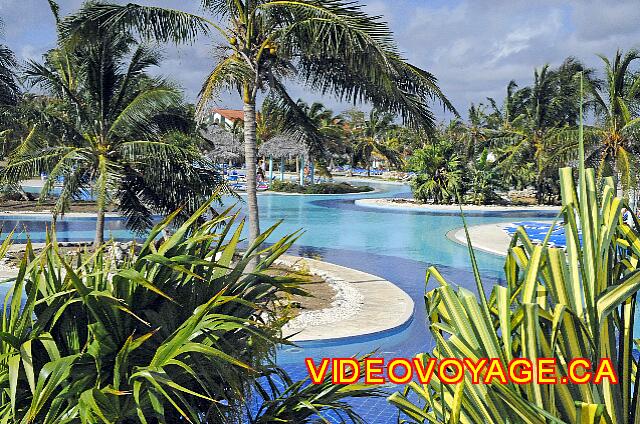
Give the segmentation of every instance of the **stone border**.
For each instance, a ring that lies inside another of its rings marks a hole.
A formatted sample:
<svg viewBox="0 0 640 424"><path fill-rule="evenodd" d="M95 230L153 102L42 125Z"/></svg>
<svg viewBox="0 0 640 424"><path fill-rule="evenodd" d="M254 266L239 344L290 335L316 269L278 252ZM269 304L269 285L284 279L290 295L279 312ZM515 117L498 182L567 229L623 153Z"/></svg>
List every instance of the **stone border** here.
<svg viewBox="0 0 640 424"><path fill-rule="evenodd" d="M408 203L401 203L392 202L393 198L375 198L373 199L359 199L355 200L355 205L375 209L380 209L400 211L416 211L435 214L442 213L452 213L459 214L460 208L458 205L441 205ZM467 205L462 205L462 209L465 214L470 213L476 214L479 213L489 215L493 213L499 214L512 213L539 213L551 215L560 211L560 207L552 206L495 206L489 205L485 206Z"/></svg>
<svg viewBox="0 0 640 424"><path fill-rule="evenodd" d="M297 269L304 269L313 274L323 278L337 288L337 298L330 307L322 311L303 312L301 317L296 317L284 330L284 335L294 342L343 339L379 334L400 329L409 323L413 317L414 303L409 295L392 283L377 276L326 262L307 258L284 255L277 260L276 264ZM309 322L317 322L313 326Z"/></svg>
<svg viewBox="0 0 640 424"><path fill-rule="evenodd" d="M7 210L0 210L0 217L5 217L16 216L16 218L35 217L40 218L45 216L53 218L53 213L49 210L35 211L23 210L19 211ZM64 221L65 218L95 218L98 214L94 212L68 212L63 215L59 215L58 221ZM124 216L118 213L108 212L104 214L106 218L123 218Z"/></svg>
<svg viewBox="0 0 640 424"><path fill-rule="evenodd" d="M0 281L16 277L18 273L19 269L20 268L7 265L7 258L0 257ZM62 247L80 247L90 245L93 243L89 241L72 241L68 242L58 242L58 245ZM8 253L23 253L26 249L26 243L12 243L7 250ZM47 243L41 242L32 243L32 248L35 250L41 249L45 247Z"/></svg>

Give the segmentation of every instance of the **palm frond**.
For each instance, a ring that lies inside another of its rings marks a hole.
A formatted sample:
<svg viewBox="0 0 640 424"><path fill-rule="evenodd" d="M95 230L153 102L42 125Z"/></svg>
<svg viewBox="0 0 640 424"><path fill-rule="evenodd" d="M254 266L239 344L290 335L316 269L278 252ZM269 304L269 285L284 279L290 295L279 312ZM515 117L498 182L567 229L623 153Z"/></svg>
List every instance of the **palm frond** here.
<svg viewBox="0 0 640 424"><path fill-rule="evenodd" d="M220 60L216 65L207 78L200 91L196 112L196 116L202 116L206 111L206 107L211 103L216 100L220 92L224 90L230 91L235 90L239 90L243 82L251 78L252 70L241 60L234 54Z"/></svg>
<svg viewBox="0 0 640 424"><path fill-rule="evenodd" d="M144 134L153 136L154 125L152 127L153 120L156 116L169 109L177 107L181 104L182 98L182 94L178 91L169 87L158 87L148 89L140 93L127 104L114 119L107 135L121 137L128 134Z"/></svg>
<svg viewBox="0 0 640 424"><path fill-rule="evenodd" d="M60 31L64 38L71 37L84 26L105 27L111 27L115 32L127 33L133 30L141 34L149 36L158 41L193 42L199 34L207 34L210 30L211 23L201 17L176 10L157 7L143 6L129 3L124 5L101 3L88 3L75 14L63 20L60 25Z"/></svg>

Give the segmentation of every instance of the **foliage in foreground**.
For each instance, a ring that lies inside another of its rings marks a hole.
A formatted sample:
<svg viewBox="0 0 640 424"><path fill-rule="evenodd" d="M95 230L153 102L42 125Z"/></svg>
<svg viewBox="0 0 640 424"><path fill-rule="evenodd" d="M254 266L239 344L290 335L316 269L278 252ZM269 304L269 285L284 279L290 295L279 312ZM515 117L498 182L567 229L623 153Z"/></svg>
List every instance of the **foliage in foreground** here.
<svg viewBox="0 0 640 424"><path fill-rule="evenodd" d="M270 190L278 192L296 193L305 194L336 194L361 193L373 191L373 188L369 186L354 186L345 182L339 183L321 183L304 186L291 182L275 181L270 185Z"/></svg>
<svg viewBox="0 0 640 424"><path fill-rule="evenodd" d="M89 257L78 256L72 263L65 258L53 238L38 255L28 244L12 289L7 294L0 322L0 423L134 423L191 422L195 423L274 422L303 423L332 411L348 422L362 422L344 401L344 397L370 395L371 391L362 387L332 386L329 378L321 386L291 381L284 370L274 363L274 350L281 341L280 330L283 320L277 317L273 302L278 292L298 292L296 285L288 279L270 277L262 272L296 240L295 235L286 237L260 252L255 249L276 229L271 228L242 254L237 249L243 224L227 212L199 225L199 217L208 209L204 206L170 236L159 239L179 212L170 216L152 230L148 238L124 264L118 265L104 248ZM255 270L246 267L259 253L261 258ZM9 244L7 240L0 249L2 254Z"/></svg>
<svg viewBox="0 0 640 424"><path fill-rule="evenodd" d="M465 288L456 288L431 267L426 278L436 280L440 286L426 294L426 306L436 346L431 353L422 354L423 359L448 357L467 358L498 358L505 364L514 358L557 358L559 375L567 375L567 364L572 358L587 357L595 368L600 358L611 358L621 384L613 385L606 379L600 384L565 385L510 384L472 385L469 373L460 385L443 385L436 376L425 387L413 382L401 393L394 393L389 400L414 422L509 423L517 422L536 423L562 422L603 423L637 423L640 419L640 386L638 382L638 361L632 354L634 347L633 331L637 292L640 288L640 238L639 234L621 219L622 199L615 197L615 186L611 177L605 181L601 194L597 195L595 171L581 166L578 191L574 186L571 168L560 170L563 207L561 214L567 236L567 251L546 245L534 245L521 227L514 238L505 265L506 286L496 285L487 299L471 247L470 251L479 297Z"/></svg>

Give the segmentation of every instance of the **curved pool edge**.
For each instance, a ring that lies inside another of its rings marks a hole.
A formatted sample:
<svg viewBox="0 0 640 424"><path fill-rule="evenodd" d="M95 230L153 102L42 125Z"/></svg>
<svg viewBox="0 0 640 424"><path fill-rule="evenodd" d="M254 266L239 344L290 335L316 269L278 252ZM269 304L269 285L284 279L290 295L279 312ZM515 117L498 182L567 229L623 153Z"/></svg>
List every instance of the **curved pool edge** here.
<svg viewBox="0 0 640 424"><path fill-rule="evenodd" d="M459 205L407 205L395 204L389 201L394 198L363 198L354 200L354 205L372 210L379 210L401 212L410 212L428 215L460 215ZM541 218L548 217L555 217L560 211L560 207L550 206L521 207L517 206L484 206L462 205L462 210L465 216L506 217L513 215L521 216L526 215L534 215Z"/></svg>
<svg viewBox="0 0 640 424"><path fill-rule="evenodd" d="M316 342L342 344L377 338L395 333L403 330L411 323L414 313L414 301L407 293L391 282L378 276L353 269L318 260L287 255L278 258L277 263L287 266L304 268L312 274L341 280L355 287L363 298L362 303L357 313L342 320L327 324L306 327L297 331L283 334L290 342L308 344Z"/></svg>
<svg viewBox="0 0 640 424"><path fill-rule="evenodd" d="M500 257L506 257L508 254L508 249L511 241L511 237L507 233L503 231L503 226L511 224L511 222L498 223L479 225L468 227L469 236L474 249ZM447 239L464 246L468 246L464 227L460 227L449 231L446 234Z"/></svg>
<svg viewBox="0 0 640 424"><path fill-rule="evenodd" d="M28 210L0 210L0 217L14 217L22 219L27 218L34 218L43 219L41 218L53 219L53 212L49 210L38 211ZM60 215L59 214L58 221L64 221L65 218L89 218L94 219L98 216L96 212L68 212ZM125 219L126 217L120 213L110 212L105 213L105 218L110 218Z"/></svg>
<svg viewBox="0 0 640 424"><path fill-rule="evenodd" d="M474 249L502 257L507 257L511 241L511 237L505 230L506 227L515 225L517 223L513 222L502 222L472 226L468 227L469 236L472 245ZM461 227L451 230L446 233L446 237L455 243L467 246L467 240L464 227ZM536 221L534 222L547 223L544 221Z"/></svg>

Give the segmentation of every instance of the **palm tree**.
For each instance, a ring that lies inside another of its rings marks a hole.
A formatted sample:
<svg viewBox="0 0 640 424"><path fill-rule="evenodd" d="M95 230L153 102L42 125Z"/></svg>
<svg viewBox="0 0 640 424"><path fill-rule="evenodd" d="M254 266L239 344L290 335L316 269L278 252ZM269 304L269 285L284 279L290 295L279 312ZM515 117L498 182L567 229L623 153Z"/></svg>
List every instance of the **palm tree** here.
<svg viewBox="0 0 640 424"><path fill-rule="evenodd" d="M344 132L345 120L341 115L335 115L333 111L327 108L320 102L314 102L310 105L298 98L297 105L302 110L305 116L304 121L297 123L298 130L303 136L304 141L308 145L310 160L314 163L316 162L325 174L331 176L329 168L335 156L345 156L348 152L348 144ZM306 130L305 122L310 122L314 128L310 134ZM296 126L295 121L292 125Z"/></svg>
<svg viewBox="0 0 640 424"><path fill-rule="evenodd" d="M15 76L15 70L17 63L12 51L4 45L0 45L0 105L6 106L4 105L14 106L17 102L19 92L19 88Z"/></svg>
<svg viewBox="0 0 640 424"><path fill-rule="evenodd" d="M640 58L640 52L632 50L625 54L618 50L612 61L600 55L604 65L605 77L604 81L597 79L590 69L585 76L585 83L591 98L584 104L593 110L597 119L596 125L585 127L584 134L587 151L586 159L587 163L597 169L597 177L614 176L619 197L627 197L637 178L637 169L640 164L637 159L640 124L637 110L640 103L640 75L630 69L634 61ZM576 160L578 130L562 132L564 140L557 145L550 146L549 157L556 162Z"/></svg>
<svg viewBox="0 0 640 424"><path fill-rule="evenodd" d="M256 117L256 137L258 143L263 143L286 131L285 126L282 109L276 99L272 96L267 96L264 100L262 104L260 113ZM238 125L242 125L242 121L235 121ZM242 136L242 135L240 130L238 136Z"/></svg>
<svg viewBox="0 0 640 424"><path fill-rule="evenodd" d="M604 85L590 83L590 91L593 99L590 103L603 124L602 128L594 127L588 129L589 135L597 140L597 145L593 153L599 160L599 175L609 174L615 176L618 181L618 187L624 191L623 196L627 195L635 180L639 163L637 159L640 124L640 118L632 113L640 100L640 77L636 74L632 74L629 68L635 60L640 59L640 52L632 49L625 54L618 49L612 61L603 56L599 56L604 63L605 77Z"/></svg>
<svg viewBox="0 0 640 424"><path fill-rule="evenodd" d="M490 142L497 147L499 165L508 176L519 169L519 164L531 162L536 164L535 183L539 203L545 200L545 196L557 192L557 180L549 173L555 162L551 161L549 151L563 147L558 145L560 140L566 140L566 135L570 125L575 125L577 117L578 93L575 75L585 69L583 65L569 57L558 69L551 70L547 64L534 72L534 85L519 90L513 81L509 84L507 97L503 108L504 112L495 114L502 119L502 123L490 138Z"/></svg>
<svg viewBox="0 0 640 424"><path fill-rule="evenodd" d="M350 125L353 127L351 137L353 153L356 159L362 163L367 169L369 177L374 154L384 157L392 166L399 167L402 165L402 158L401 153L392 148L389 143L389 138L392 132L398 128L394 123L394 114L383 112L378 109L374 108L370 111L368 119L364 119L364 114L360 113L352 113L350 119Z"/></svg>
<svg viewBox="0 0 640 424"><path fill-rule="evenodd" d="M9 47L0 43L0 137L2 138L0 148L0 158L4 157L12 144L9 138L13 129L16 125L16 117L15 108L18 103L20 92L20 88L16 76L16 71L18 67L18 63L14 54ZM0 29L4 23L0 18Z"/></svg>
<svg viewBox="0 0 640 424"><path fill-rule="evenodd" d="M312 123L306 122L302 112L286 91L286 82L294 78L304 86L328 94L333 94L345 101L368 101L382 110L395 113L412 125L433 128L434 117L428 105L434 98L451 110L455 110L438 87L433 75L405 62L394 43L387 24L364 13L360 5L346 0L311 1L253 0L246 1L203 0L203 8L212 15L211 19L175 10L132 4L123 5L90 3L64 24L69 36L83 23L94 25L106 24L119 31L137 30L140 34L162 41L193 42L198 34L216 33L221 41L217 63L205 82L200 95L199 109L201 113L220 90L238 91L242 99L244 114L244 135L249 217L249 240L255 240L260 231L256 190L256 99L259 91L266 91L277 97L289 113L297 115L313 131Z"/></svg>
<svg viewBox="0 0 640 424"><path fill-rule="evenodd" d="M18 65L14 54L9 47L3 44L0 44L0 105L14 105L17 103L18 97L20 91L15 72ZM0 28L4 24L0 18Z"/></svg>
<svg viewBox="0 0 640 424"><path fill-rule="evenodd" d="M413 196L417 200L424 203L431 200L436 204L446 203L454 201L460 190L463 176L459 156L455 153L456 149L455 145L448 140L435 140L432 144L421 149L415 150L409 160L409 170L416 172L416 176L412 183Z"/></svg>
<svg viewBox="0 0 640 424"><path fill-rule="evenodd" d="M54 209L54 216L65 212L71 200L91 190L97 202L96 246L103 244L105 212L108 204L115 200L117 208L127 216L129 226L137 231L151 226L153 213L167 213L182 205L186 214L196 209L219 186L219 179L197 151L194 138L177 131L189 126L180 91L161 78L150 77L146 72L149 67L157 65L160 59L158 52L147 45L138 43L128 34L115 32L103 27L84 27L80 43L72 40L46 53L44 64L29 62L26 68L27 79L46 93L48 100L40 105L26 137L13 153L1 176L4 184L12 184L41 173L48 173L48 178L42 189L40 199L47 198L57 181L63 180L62 190Z"/></svg>
<svg viewBox="0 0 640 424"><path fill-rule="evenodd" d="M472 103L468 111L468 122L464 123L458 119L454 122L460 127L460 135L459 139L461 143L464 155L468 159L472 159L477 157L487 146L487 142L490 136L491 130L488 126L488 121L486 112L487 106L481 103L477 105Z"/></svg>

